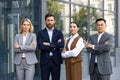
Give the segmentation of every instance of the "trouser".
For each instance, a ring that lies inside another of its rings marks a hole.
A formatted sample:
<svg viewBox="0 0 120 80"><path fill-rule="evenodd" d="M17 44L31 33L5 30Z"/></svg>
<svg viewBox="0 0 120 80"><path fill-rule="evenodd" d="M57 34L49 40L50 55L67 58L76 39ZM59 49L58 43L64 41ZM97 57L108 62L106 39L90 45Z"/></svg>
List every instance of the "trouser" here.
<svg viewBox="0 0 120 80"><path fill-rule="evenodd" d="M94 70L92 74L90 74L90 80L110 80L110 74L100 74L100 72L99 72L97 63L95 63Z"/></svg>
<svg viewBox="0 0 120 80"><path fill-rule="evenodd" d="M21 64L20 65L16 65L16 70L17 76L17 80L33 80L35 72L35 65L34 64L30 65L26 63L26 59L22 59Z"/></svg>
<svg viewBox="0 0 120 80"><path fill-rule="evenodd" d="M41 66L41 76L42 80L50 80L49 77L50 79L50 74L52 79L53 80L60 80L60 71L61 65L60 64L56 64L53 60L54 59L50 59L48 63L46 64L41 64L40 68Z"/></svg>

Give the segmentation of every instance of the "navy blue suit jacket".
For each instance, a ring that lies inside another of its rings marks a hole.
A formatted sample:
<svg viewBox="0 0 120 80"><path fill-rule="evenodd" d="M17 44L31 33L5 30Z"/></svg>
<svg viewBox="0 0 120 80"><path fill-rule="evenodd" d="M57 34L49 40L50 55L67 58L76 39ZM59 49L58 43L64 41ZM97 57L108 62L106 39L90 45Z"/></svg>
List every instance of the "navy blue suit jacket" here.
<svg viewBox="0 0 120 80"><path fill-rule="evenodd" d="M61 50L64 46L64 40L63 35L61 31L54 28L52 37L52 41L51 44L50 41L47 30L46 28L38 32L37 39L37 45L40 50L41 50L40 57L40 64L47 64L49 60L50 55L49 55L51 51L53 54L53 59L56 64L61 64L62 63ZM47 46L43 45L43 42L49 42L49 44L50 42L50 46ZM61 42L58 42L59 39L61 39Z"/></svg>

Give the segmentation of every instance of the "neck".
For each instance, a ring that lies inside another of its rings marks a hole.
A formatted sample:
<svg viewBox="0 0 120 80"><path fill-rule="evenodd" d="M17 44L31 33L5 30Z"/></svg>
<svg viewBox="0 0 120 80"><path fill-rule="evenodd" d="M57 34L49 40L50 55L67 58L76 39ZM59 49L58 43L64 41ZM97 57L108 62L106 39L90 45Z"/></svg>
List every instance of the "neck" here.
<svg viewBox="0 0 120 80"><path fill-rule="evenodd" d="M54 29L52 28L54 27L51 27L47 29L51 30Z"/></svg>
<svg viewBox="0 0 120 80"><path fill-rule="evenodd" d="M100 34L105 32L98 32Z"/></svg>
<svg viewBox="0 0 120 80"><path fill-rule="evenodd" d="M27 35L29 33L27 32L22 32L23 35Z"/></svg>
<svg viewBox="0 0 120 80"><path fill-rule="evenodd" d="M73 36L77 34L77 33L73 34L71 35Z"/></svg>

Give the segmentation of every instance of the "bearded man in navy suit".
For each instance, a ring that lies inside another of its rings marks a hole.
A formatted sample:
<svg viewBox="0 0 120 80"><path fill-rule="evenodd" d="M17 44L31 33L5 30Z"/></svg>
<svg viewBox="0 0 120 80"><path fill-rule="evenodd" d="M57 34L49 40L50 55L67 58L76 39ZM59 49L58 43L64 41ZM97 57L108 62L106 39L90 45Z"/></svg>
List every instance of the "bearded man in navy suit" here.
<svg viewBox="0 0 120 80"><path fill-rule="evenodd" d="M60 72L62 60L61 53L61 48L65 47L64 46L64 40L63 35L61 31L55 28L55 16L53 14L49 13L45 15L45 21L46 25L45 29L42 30L38 32L37 39L37 43L38 47L41 51L40 56L40 60L41 76L42 80L49 80L50 75L51 73L52 79L53 80L60 80Z"/></svg>

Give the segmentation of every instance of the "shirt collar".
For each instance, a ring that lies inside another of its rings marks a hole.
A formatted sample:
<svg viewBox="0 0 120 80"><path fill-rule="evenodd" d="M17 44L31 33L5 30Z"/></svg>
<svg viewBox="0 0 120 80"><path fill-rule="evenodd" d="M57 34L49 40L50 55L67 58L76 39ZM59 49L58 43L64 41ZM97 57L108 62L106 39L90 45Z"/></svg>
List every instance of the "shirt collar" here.
<svg viewBox="0 0 120 80"><path fill-rule="evenodd" d="M54 29L54 27L51 28L53 29L48 29L46 26L47 31L53 31Z"/></svg>
<svg viewBox="0 0 120 80"><path fill-rule="evenodd" d="M28 37L26 36L30 33L25 34L27 35L21 34L25 37Z"/></svg>
<svg viewBox="0 0 120 80"><path fill-rule="evenodd" d="M71 35L70 38L75 38L80 35L77 33L75 35Z"/></svg>
<svg viewBox="0 0 120 80"><path fill-rule="evenodd" d="M100 34L101 36L105 33L103 31L102 33L98 33L98 37Z"/></svg>

